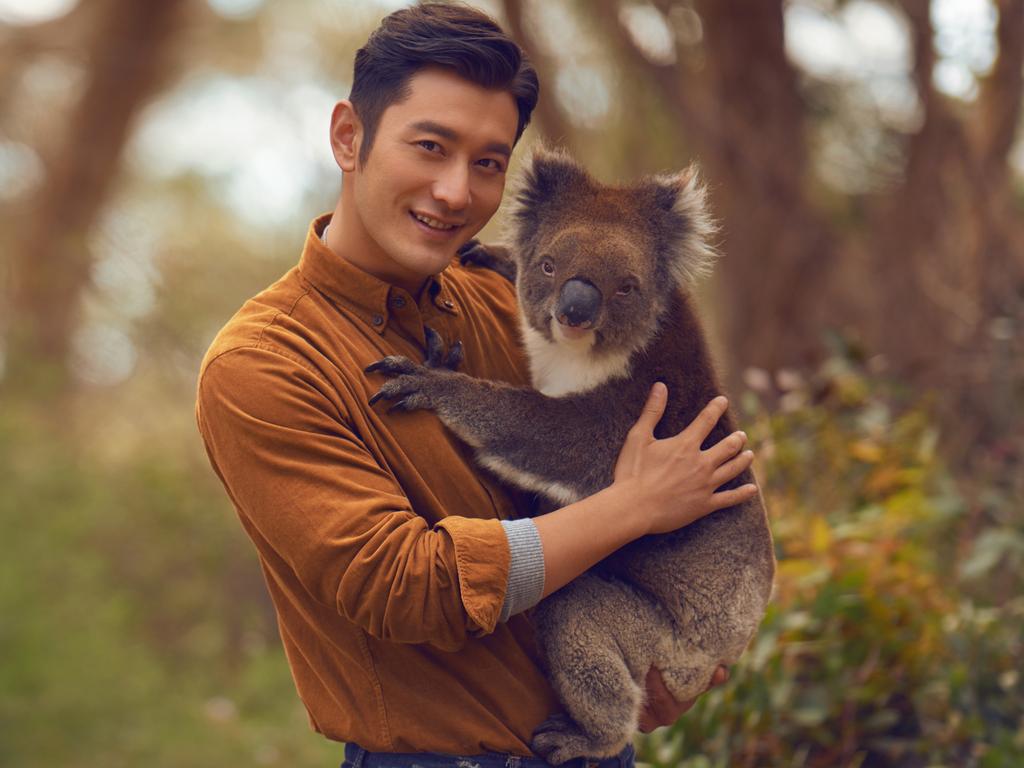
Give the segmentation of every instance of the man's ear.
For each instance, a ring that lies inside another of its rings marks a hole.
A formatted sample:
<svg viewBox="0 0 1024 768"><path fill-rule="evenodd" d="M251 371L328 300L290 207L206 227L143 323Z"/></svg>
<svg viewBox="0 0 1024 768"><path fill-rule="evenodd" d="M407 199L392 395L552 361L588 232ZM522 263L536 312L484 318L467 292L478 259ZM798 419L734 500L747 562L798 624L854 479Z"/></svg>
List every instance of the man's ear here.
<svg viewBox="0 0 1024 768"><path fill-rule="evenodd" d="M356 170L361 143L363 139L363 129L362 124L351 101L345 99L338 102L333 109L331 120L330 135L332 150L336 161L340 169L345 172L350 172Z"/></svg>

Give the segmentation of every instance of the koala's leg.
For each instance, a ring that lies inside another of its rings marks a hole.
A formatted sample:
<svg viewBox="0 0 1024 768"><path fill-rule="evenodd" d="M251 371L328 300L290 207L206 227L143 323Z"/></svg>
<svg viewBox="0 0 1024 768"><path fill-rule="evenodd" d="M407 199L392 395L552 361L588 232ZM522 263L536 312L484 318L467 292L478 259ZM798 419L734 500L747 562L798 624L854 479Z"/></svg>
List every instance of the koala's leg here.
<svg viewBox="0 0 1024 768"><path fill-rule="evenodd" d="M676 701L687 701L695 698L707 690L715 670L719 664L728 661L735 661L735 659L720 659L689 643L679 636L665 635L662 646L654 653L653 664L659 669L666 688Z"/></svg>
<svg viewBox="0 0 1024 768"><path fill-rule="evenodd" d="M654 628L650 622L636 623L637 615L650 612L622 582L610 582L589 573L583 575L541 603L534 614L538 637L544 653L549 678L563 705L565 713L549 718L535 730L531 745L533 751L554 765L579 757L599 758L612 756L621 751L636 732L643 695L642 682L650 665L651 644L664 627Z"/></svg>

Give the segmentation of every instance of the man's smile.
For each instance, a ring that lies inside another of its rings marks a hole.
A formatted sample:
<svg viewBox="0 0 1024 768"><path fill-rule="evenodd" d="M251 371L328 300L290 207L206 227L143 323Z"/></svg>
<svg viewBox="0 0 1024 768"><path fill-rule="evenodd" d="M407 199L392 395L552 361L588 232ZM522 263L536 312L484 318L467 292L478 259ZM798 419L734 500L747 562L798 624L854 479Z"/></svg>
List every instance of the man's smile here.
<svg viewBox="0 0 1024 768"><path fill-rule="evenodd" d="M410 215L420 229L435 237L440 236L446 238L458 230L463 226L463 222L447 222L416 211L410 211Z"/></svg>

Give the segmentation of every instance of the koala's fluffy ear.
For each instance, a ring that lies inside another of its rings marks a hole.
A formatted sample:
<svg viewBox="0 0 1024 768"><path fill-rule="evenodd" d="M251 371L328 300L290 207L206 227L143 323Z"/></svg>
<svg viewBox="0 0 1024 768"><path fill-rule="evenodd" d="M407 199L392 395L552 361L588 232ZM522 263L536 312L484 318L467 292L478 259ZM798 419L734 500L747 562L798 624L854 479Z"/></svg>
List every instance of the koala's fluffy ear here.
<svg viewBox="0 0 1024 768"><path fill-rule="evenodd" d="M678 284L686 289L710 272L717 255L712 239L717 231L717 227L707 210L706 188L701 181L697 165L691 165L679 173L648 178L645 183L653 194L656 206L663 215L661 224L664 228L663 241L671 244L669 268Z"/></svg>
<svg viewBox="0 0 1024 768"><path fill-rule="evenodd" d="M553 205L566 198L569 194L591 187L590 176L564 152L542 148L537 148L523 168L513 196L514 203L510 213L520 226L528 230L534 229L541 211L549 215Z"/></svg>

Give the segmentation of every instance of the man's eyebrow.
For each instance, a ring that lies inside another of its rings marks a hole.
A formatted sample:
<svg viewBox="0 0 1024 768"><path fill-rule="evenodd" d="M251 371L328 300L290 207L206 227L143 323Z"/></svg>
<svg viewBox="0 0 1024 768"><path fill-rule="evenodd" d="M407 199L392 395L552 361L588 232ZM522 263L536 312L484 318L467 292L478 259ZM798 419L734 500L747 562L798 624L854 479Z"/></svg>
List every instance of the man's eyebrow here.
<svg viewBox="0 0 1024 768"><path fill-rule="evenodd" d="M450 141L457 141L460 137L456 131L449 127L433 121L428 120L424 120L413 123L410 127L415 130L422 131L434 134ZM503 142L493 142L488 144L484 147L485 151L500 154L509 159L512 152L511 146Z"/></svg>

